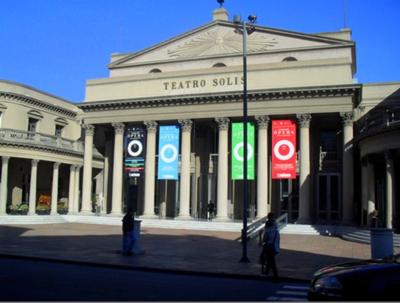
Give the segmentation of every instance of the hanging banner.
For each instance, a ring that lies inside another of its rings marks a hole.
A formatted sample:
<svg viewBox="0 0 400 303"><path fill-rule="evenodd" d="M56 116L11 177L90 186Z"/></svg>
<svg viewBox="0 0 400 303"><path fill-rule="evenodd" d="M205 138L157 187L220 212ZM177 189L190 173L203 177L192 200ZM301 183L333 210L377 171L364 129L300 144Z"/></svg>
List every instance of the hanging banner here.
<svg viewBox="0 0 400 303"><path fill-rule="evenodd" d="M130 177L140 177L143 175L145 160L144 161L145 153L145 130L141 127L128 127L126 132L125 141L125 151L124 170L126 174Z"/></svg>
<svg viewBox="0 0 400 303"><path fill-rule="evenodd" d="M273 120L272 123L272 179L296 179L296 124L291 120Z"/></svg>
<svg viewBox="0 0 400 303"><path fill-rule="evenodd" d="M244 133L243 129L244 125L243 123L232 123L232 149L231 153L232 165L232 180L243 180L244 174L244 137ZM252 123L248 123L247 130L247 180L254 180L254 126Z"/></svg>
<svg viewBox="0 0 400 303"><path fill-rule="evenodd" d="M178 163L179 149L179 126L160 126L159 133L159 139L158 162L158 180L178 180L178 169L179 161Z"/></svg>

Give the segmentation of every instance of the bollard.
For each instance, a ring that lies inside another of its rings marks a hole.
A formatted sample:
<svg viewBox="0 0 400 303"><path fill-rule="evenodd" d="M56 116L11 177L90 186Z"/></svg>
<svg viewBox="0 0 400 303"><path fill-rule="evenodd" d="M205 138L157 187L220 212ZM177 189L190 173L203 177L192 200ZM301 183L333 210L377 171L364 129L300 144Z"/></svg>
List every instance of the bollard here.
<svg viewBox="0 0 400 303"><path fill-rule="evenodd" d="M386 258L393 255L393 233L392 229L380 228L371 228L370 231L371 254L371 258L374 259Z"/></svg>
<svg viewBox="0 0 400 303"><path fill-rule="evenodd" d="M143 253L143 251L140 246L140 234L141 224L141 220L134 220L134 234L135 242L133 248L133 253L135 254L139 254Z"/></svg>

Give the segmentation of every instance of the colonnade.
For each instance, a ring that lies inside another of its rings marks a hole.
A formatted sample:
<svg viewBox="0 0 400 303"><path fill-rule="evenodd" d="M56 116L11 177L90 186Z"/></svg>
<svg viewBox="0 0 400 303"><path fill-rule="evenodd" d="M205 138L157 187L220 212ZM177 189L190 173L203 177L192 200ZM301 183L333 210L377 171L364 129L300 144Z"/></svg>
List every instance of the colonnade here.
<svg viewBox="0 0 400 303"><path fill-rule="evenodd" d="M78 165L70 165L69 191L68 198L68 204L69 214L77 214L79 211L79 193L80 171L82 166ZM31 159L31 169L29 189L28 215L34 215L36 212L37 190L38 165L40 161L37 159ZM10 157L2 156L2 163L1 184L0 189L0 215L5 215L7 206L8 188L9 163ZM62 163L54 162L53 167L51 191L50 215L57 215L57 211L59 176L59 168Z"/></svg>
<svg viewBox="0 0 400 303"><path fill-rule="evenodd" d="M394 185L395 172L394 167L394 155L390 150L386 150L380 155L384 157L385 168L385 172L384 176L385 180L385 199L383 209L382 209L377 205L376 194L376 186L375 182L376 178L374 161L372 155L367 155L362 159L361 166L361 187L362 191L361 193L362 205L361 210L362 224L365 225L372 226L372 215L375 210L378 210L378 218L383 216L384 227L389 228L393 228L393 222L395 219L394 214L396 211L396 189Z"/></svg>
<svg viewBox="0 0 400 303"><path fill-rule="evenodd" d="M300 135L299 142L300 146L299 155L300 166L299 187L299 223L309 223L311 219L311 193L310 130L311 114L297 114ZM259 218L266 216L271 209L269 189L268 125L270 118L264 115L254 117L257 124L258 148L257 171L257 214ZM228 221L228 138L230 119L226 117L214 119L218 126L218 143L217 213L216 220ZM353 129L353 121L351 113L342 113L343 125L343 219L349 221L353 220L353 155L352 151ZM143 121L147 130L145 167L146 167L145 179L143 217L154 218L155 194L156 142L158 122L154 121ZM181 144L180 199L180 210L178 217L182 219L190 219L190 184L190 166L192 119L183 119L178 121L181 126ZM114 130L114 150L112 183L111 214L118 216L122 214L123 161L124 123L112 123ZM80 210L81 214L92 213L92 168L94 125L83 125L85 132L85 141L82 190L82 206ZM69 198L69 213L79 213L79 167L71 165L70 172L68 200ZM0 214L5 214L6 210L8 157L2 157L2 168L0 194ZM29 208L29 214L35 214L36 186L38 160L32 160ZM54 163L53 172L51 214L55 214L57 210L58 167L60 163ZM108 158L106 157L104 162L108 164ZM107 188L103 194L107 197ZM106 181L103 186L108 186Z"/></svg>

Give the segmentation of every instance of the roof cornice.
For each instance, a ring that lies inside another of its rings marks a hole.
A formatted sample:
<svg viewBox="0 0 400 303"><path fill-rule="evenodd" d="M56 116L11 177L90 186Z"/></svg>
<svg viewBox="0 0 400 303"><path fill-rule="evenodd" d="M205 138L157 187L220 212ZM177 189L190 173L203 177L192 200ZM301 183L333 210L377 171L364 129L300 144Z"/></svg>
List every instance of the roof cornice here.
<svg viewBox="0 0 400 303"><path fill-rule="evenodd" d="M76 106L85 112L96 112L114 110L137 109L141 108L162 107L166 107L207 104L234 103L243 101L243 95L242 91L236 91L232 92L227 92L211 94L202 94L179 96L156 97L150 98L125 99L108 101L109 100L83 103ZM351 84L349 85L341 85L317 87L286 88L280 89L254 90L248 92L248 102L280 100L305 99L327 97L337 97L350 96L354 97L355 107L360 101L362 84Z"/></svg>
<svg viewBox="0 0 400 303"><path fill-rule="evenodd" d="M2 98L6 101L10 101L22 103L37 107L70 117L70 118L74 118L76 117L78 113L74 111L55 105L45 102L35 98L11 92L1 91L0 92L0 98Z"/></svg>

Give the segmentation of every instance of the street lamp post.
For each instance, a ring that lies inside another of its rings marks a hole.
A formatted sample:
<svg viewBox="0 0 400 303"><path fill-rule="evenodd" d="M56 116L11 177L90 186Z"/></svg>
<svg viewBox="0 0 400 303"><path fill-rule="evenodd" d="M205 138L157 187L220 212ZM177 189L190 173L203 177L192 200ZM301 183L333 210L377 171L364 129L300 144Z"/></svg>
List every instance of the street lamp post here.
<svg viewBox="0 0 400 303"><path fill-rule="evenodd" d="M247 165L248 161L248 142L247 125L248 121L247 106L247 41L248 35L252 34L255 30L254 24L257 18L256 16L252 15L248 16L249 22L242 21L240 16L236 15L234 18L234 23L237 27L235 32L241 34L243 38L243 118L243 146L244 150L243 155L244 160L243 163L243 220L243 226L241 235L242 249L242 257L239 261L245 263L251 262L250 261L247 256L247 219L248 197L248 169Z"/></svg>

